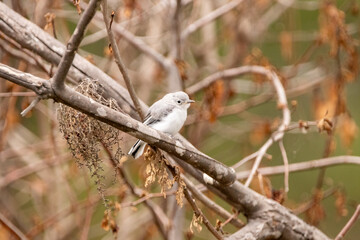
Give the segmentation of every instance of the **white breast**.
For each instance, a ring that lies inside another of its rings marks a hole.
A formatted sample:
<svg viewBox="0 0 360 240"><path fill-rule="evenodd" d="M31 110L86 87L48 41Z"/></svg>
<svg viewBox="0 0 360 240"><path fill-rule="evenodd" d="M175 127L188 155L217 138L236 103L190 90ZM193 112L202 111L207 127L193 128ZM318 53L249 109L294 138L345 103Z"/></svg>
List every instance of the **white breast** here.
<svg viewBox="0 0 360 240"><path fill-rule="evenodd" d="M173 135L179 132L179 131L182 127L187 117L187 111L184 109L179 108L175 108L171 113L166 116L163 120L157 123L152 126L154 129Z"/></svg>

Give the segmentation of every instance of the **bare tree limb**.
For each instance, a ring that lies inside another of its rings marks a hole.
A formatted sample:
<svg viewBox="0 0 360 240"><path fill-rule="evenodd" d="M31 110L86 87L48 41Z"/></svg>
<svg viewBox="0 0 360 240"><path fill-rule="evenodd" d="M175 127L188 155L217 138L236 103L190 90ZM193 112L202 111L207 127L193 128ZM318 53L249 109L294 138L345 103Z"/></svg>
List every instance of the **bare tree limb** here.
<svg viewBox="0 0 360 240"><path fill-rule="evenodd" d="M233 9L243 1L244 0L234 0L225 4L201 18L197 20L193 23L188 26L181 34L181 39L185 40L189 35L196 31L203 26L211 22L217 18L225 14Z"/></svg>
<svg viewBox="0 0 360 240"><path fill-rule="evenodd" d="M175 49L175 55L176 59L181 59L182 57L182 40L180 34L180 32L181 30L179 17L182 4L182 0L176 0L176 5L172 22L173 33L174 37Z"/></svg>

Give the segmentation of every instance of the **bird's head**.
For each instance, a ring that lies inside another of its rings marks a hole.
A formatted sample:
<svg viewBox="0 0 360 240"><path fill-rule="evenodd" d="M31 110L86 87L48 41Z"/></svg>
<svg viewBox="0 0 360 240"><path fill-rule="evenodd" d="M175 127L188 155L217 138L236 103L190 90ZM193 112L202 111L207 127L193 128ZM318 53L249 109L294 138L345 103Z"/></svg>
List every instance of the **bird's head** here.
<svg viewBox="0 0 360 240"><path fill-rule="evenodd" d="M187 109L191 106L189 105L195 101L193 100L191 100L188 95L184 92L180 91L178 92L170 93L164 96L173 104L182 108Z"/></svg>

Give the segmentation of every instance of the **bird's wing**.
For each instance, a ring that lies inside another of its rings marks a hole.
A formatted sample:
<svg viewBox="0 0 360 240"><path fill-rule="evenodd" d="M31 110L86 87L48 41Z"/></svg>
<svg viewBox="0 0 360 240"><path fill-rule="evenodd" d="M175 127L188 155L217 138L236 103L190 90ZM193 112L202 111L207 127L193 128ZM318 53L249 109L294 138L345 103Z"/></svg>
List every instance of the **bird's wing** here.
<svg viewBox="0 0 360 240"><path fill-rule="evenodd" d="M162 119L166 117L169 113L171 113L174 108L174 106L167 104L164 102L159 100L159 101L156 102L150 107L146 116L143 123L150 126L158 122Z"/></svg>

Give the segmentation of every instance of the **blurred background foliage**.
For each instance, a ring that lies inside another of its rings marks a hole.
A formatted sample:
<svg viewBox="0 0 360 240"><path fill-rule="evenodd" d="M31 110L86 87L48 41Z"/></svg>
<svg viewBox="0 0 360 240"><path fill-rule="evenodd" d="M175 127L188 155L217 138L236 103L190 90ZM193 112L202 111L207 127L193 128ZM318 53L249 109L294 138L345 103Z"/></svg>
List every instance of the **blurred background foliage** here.
<svg viewBox="0 0 360 240"><path fill-rule="evenodd" d="M245 0L234 9L190 35L183 43L182 53L177 63L186 88L217 71L249 64L261 65L276 68L286 89L294 90L288 97L292 114L292 122L313 121L336 116L334 133L320 132L315 125L305 133L299 130L285 133L284 144L290 163L304 162L330 156L349 155L360 156L360 143L358 127L360 123L360 86L358 72L359 64L358 59L360 22L359 17L359 2L355 0L327 1L298 0L294 1ZM59 130L56 114L57 105L51 101L42 101L23 119L19 114L35 96L30 93L24 93L22 97L0 95L0 212L30 238L43 239L111 239L111 220L104 218L105 207L88 170L77 166ZM244 75L233 79L221 79L192 96L197 102L189 111L189 120L181 133L200 150L229 166L233 165L248 155L258 150L279 124L281 113L278 109L271 84L264 77ZM330 237L335 237L349 219L360 199L360 166L343 164L322 169L314 169L290 174L289 191L283 204L320 229ZM166 1L147 1L125 0L121 1L109 1L109 9L116 11L114 24L121 24L162 54L170 57L175 54L168 20L172 17ZM161 239L149 213L143 205L121 207L121 204L135 201L122 182L117 181L115 173L105 154L101 152L105 177L103 184L109 204L115 208L119 239ZM56 37L65 45L80 18L72 1L39 1L4 0L6 4ZM122 38L118 36L118 45L140 98L149 105L166 93L165 74L161 67ZM122 84L124 84L111 55L103 22L95 17L78 52ZM180 25L183 30L192 22L229 1L183 1L180 17ZM1 44L0 49L0 62L45 78L51 77L39 67L16 57L7 49L10 45ZM129 177L139 186L143 188L145 179L145 166L142 160L126 162ZM262 184L266 191L282 192L285 178L281 175L263 177ZM269 151L270 159L264 159L261 166L283 165L283 161L278 145L274 144ZM0 81L0 92L25 92L23 88L5 81ZM119 134L120 147L126 153L135 140L125 134ZM359 220L344 239L357 239L360 234ZM186 204L186 218L184 234L190 236L188 232L193 213ZM245 107L241 104L260 95L265 95L261 103ZM208 239L212 237L204 228L200 233L195 232L194 239ZM212 193L206 194L231 212L231 207ZM11 234L0 224L0 239L8 239ZM217 216L200 204L205 214L215 223ZM252 188L262 192L257 181L261 178L255 178ZM252 167L251 161L236 170L248 170ZM159 192L160 188L154 185L146 191ZM235 227L225 226L224 231L235 232ZM161 205L163 201L162 197L153 199ZM55 14L43 17L47 13Z"/></svg>

